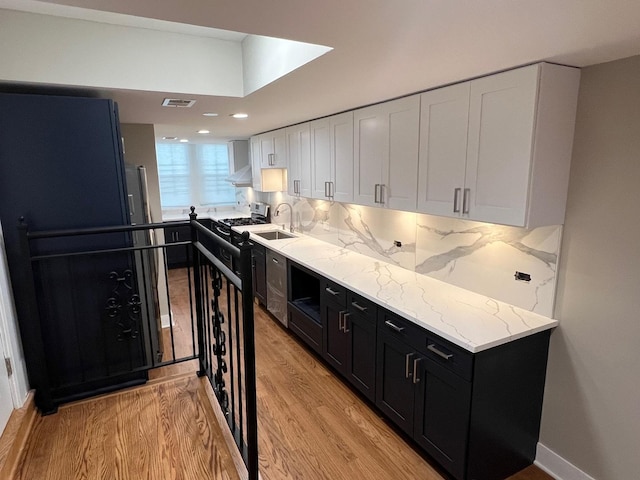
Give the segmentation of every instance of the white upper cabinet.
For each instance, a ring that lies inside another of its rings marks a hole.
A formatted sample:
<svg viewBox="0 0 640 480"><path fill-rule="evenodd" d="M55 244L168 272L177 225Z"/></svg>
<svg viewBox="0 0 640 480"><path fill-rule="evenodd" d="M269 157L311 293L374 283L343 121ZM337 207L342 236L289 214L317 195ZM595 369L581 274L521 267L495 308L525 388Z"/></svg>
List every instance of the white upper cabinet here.
<svg viewBox="0 0 640 480"><path fill-rule="evenodd" d="M286 128L274 131L265 133L255 137L259 143L259 150L256 152L260 160L260 168L264 169L273 168L287 168L287 149Z"/></svg>
<svg viewBox="0 0 640 480"><path fill-rule="evenodd" d="M420 97L415 95L361 109L354 111L354 202L362 205L381 206L399 210L416 211L419 138Z"/></svg>
<svg viewBox="0 0 640 480"><path fill-rule="evenodd" d="M420 128L420 140L417 211L440 215L453 215L461 212L462 189L464 185L466 165L470 82L460 84L427 92L421 95Z"/></svg>
<svg viewBox="0 0 640 480"><path fill-rule="evenodd" d="M311 165L312 189L311 196L315 198L343 202L353 202L353 111L309 122L309 126L311 142Z"/></svg>
<svg viewBox="0 0 640 480"><path fill-rule="evenodd" d="M289 195L301 197L311 197L311 153L310 132L309 123L286 128L288 170L288 191Z"/></svg>
<svg viewBox="0 0 640 480"><path fill-rule="evenodd" d="M542 63L506 72L425 93L422 98L418 210L425 213L462 217L473 220L532 228L544 225L562 224L564 220L579 79L579 69Z"/></svg>

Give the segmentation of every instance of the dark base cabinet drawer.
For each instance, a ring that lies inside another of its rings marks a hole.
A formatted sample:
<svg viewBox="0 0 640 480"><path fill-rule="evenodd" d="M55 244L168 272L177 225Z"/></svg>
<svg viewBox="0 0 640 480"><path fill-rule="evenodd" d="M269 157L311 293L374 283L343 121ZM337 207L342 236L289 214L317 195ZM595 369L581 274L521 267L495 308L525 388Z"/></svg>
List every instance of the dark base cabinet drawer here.
<svg viewBox="0 0 640 480"><path fill-rule="evenodd" d="M321 325L310 319L307 315L303 313L290 303L288 305L288 325L291 330L314 350L319 354L322 355L322 342L323 330Z"/></svg>

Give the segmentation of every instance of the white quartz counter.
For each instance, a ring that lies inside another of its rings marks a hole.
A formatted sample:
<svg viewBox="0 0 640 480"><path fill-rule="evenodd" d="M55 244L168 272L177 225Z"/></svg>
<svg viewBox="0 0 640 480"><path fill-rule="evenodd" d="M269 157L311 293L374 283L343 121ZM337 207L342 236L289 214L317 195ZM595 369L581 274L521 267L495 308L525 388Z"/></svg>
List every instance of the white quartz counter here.
<svg viewBox="0 0 640 480"><path fill-rule="evenodd" d="M306 267L364 297L471 352L477 352L557 326L557 321L396 266L325 242L306 235L297 234L294 239L267 240L252 233L251 240L263 245ZM274 230L274 224L234 227L237 232L245 231L254 232Z"/></svg>

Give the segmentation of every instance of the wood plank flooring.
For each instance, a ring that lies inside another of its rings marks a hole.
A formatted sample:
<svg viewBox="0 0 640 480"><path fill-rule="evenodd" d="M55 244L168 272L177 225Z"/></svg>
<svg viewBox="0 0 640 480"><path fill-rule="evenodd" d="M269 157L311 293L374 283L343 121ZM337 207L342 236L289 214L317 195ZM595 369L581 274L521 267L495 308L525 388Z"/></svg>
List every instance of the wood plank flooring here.
<svg viewBox="0 0 640 480"><path fill-rule="evenodd" d="M416 450L367 403L344 383L323 363L261 307L255 306L259 453L260 472L263 480L441 480L447 478L435 464ZM196 392L198 379L193 375L174 385L167 381L123 392L62 407L58 414L40 418L28 443L26 456L16 479L151 479L237 479L233 463L222 447L219 431ZM170 271L172 309L175 317L174 341L182 348L190 339L186 275L180 270ZM508 480L553 480L533 465ZM198 366L191 362L155 371L154 377L187 371L194 373Z"/></svg>
<svg viewBox="0 0 640 480"><path fill-rule="evenodd" d="M193 375L66 405L60 408L57 414L39 418L27 445L24 459L15 480L99 480L129 479L168 480L214 479L219 480L240 480L210 406L199 398L199 389L203 388L200 379Z"/></svg>

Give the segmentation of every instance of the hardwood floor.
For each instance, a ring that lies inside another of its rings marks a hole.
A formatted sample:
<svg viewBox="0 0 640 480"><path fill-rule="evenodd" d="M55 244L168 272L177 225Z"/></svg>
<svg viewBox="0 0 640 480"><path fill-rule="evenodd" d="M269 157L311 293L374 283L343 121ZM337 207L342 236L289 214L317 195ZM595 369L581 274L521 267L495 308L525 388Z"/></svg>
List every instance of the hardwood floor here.
<svg viewBox="0 0 640 480"><path fill-rule="evenodd" d="M259 455L261 477L265 480L441 480L447 478L433 462L413 448L366 402L262 308L256 305L255 314ZM26 455L16 479L173 479L196 480L207 478L236 480L237 476L232 462L222 447L219 430L197 393L196 363L191 362L161 369L153 373L154 378L186 371L193 374L174 385L169 381L155 380L156 384L63 406L56 415L39 418L34 432L28 441ZM171 271L171 303L175 318L174 343L182 350L190 342L191 334L186 277L182 270ZM508 480L553 480L533 465Z"/></svg>
<svg viewBox="0 0 640 480"><path fill-rule="evenodd" d="M63 406L56 414L38 418L37 423L28 441L24 458L15 480L131 479L168 480L214 479L219 480L240 480L210 406L200 398L201 380L194 375L166 381Z"/></svg>

